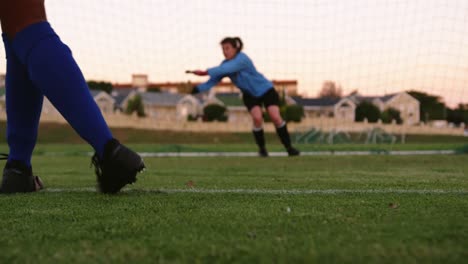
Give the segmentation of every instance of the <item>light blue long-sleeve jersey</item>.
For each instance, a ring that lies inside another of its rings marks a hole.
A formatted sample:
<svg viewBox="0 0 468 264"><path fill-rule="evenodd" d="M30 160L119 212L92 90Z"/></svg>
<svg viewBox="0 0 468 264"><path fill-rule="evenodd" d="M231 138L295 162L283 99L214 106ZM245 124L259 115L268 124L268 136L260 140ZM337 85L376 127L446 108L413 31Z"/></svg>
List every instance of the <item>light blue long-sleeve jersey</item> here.
<svg viewBox="0 0 468 264"><path fill-rule="evenodd" d="M210 89L218 83L225 77L229 77L236 87L237 87L244 93L246 93L254 97L260 97L273 87L272 82L268 80L260 73L256 69L250 58L244 52L239 52L235 57L229 60L224 60L220 66L209 68L207 71L210 77L208 81L197 86L200 92L205 91Z"/></svg>

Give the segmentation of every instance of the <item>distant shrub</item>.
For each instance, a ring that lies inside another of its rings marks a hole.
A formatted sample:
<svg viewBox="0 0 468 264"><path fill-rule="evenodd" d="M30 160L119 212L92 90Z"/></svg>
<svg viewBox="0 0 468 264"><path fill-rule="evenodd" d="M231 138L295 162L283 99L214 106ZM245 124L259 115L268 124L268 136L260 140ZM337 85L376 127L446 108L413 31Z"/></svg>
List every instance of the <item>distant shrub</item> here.
<svg viewBox="0 0 468 264"><path fill-rule="evenodd" d="M302 105L288 105L282 108L282 117L288 122L300 122L304 116L304 109Z"/></svg>
<svg viewBox="0 0 468 264"><path fill-rule="evenodd" d="M389 108L387 109L381 113L381 118L383 123L387 123L388 124L392 122L392 120L395 120L397 124L402 124L403 122L403 121L400 115L400 111L394 108Z"/></svg>
<svg viewBox="0 0 468 264"><path fill-rule="evenodd" d="M369 123L374 123L378 121L380 119L381 115L379 108L370 102L363 101L356 107L355 114L355 121L360 122L364 121L364 119L367 119Z"/></svg>
<svg viewBox="0 0 468 264"><path fill-rule="evenodd" d="M138 117L144 117L146 116L142 99L140 95L136 95L136 96L130 99L129 99L126 111L124 112L129 115L135 112L137 113Z"/></svg>
<svg viewBox="0 0 468 264"><path fill-rule="evenodd" d="M209 104L203 109L204 117L203 115L203 120L208 122L215 121L227 122L228 118L226 114L227 109L224 106L216 104Z"/></svg>
<svg viewBox="0 0 468 264"><path fill-rule="evenodd" d="M288 122L300 122L304 116L304 110L302 105L284 105L280 107L280 114L283 119ZM272 122L271 118L267 112L263 112L263 116L264 122Z"/></svg>
<svg viewBox="0 0 468 264"><path fill-rule="evenodd" d="M190 114L187 116L187 121L191 121L191 122L199 120L198 119L198 117L196 116L194 116Z"/></svg>

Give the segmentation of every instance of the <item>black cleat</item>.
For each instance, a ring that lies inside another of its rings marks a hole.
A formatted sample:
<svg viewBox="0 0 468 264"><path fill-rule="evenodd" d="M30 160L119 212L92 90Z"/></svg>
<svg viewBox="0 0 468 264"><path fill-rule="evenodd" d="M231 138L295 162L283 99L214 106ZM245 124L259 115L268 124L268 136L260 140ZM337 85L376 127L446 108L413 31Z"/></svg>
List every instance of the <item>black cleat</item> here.
<svg viewBox="0 0 468 264"><path fill-rule="evenodd" d="M268 157L269 155L266 149L265 148L261 148L260 150L259 148L258 155L261 157Z"/></svg>
<svg viewBox="0 0 468 264"><path fill-rule="evenodd" d="M16 161L8 161L5 166L3 173L3 177L0 188L0 193L22 193L33 192L38 191L44 188L43 184L41 180L38 176L33 176L32 168L27 166L20 162Z"/></svg>
<svg viewBox="0 0 468 264"><path fill-rule="evenodd" d="M287 150L289 156L298 156L300 155L300 151L291 146L291 148L290 146Z"/></svg>
<svg viewBox="0 0 468 264"><path fill-rule="evenodd" d="M123 145L115 139L112 139L106 143L102 161L95 153L92 159L92 164L94 165L99 189L102 193L109 193L113 194L118 192L126 185L136 182L136 174L142 171L145 167L143 160L138 154Z"/></svg>

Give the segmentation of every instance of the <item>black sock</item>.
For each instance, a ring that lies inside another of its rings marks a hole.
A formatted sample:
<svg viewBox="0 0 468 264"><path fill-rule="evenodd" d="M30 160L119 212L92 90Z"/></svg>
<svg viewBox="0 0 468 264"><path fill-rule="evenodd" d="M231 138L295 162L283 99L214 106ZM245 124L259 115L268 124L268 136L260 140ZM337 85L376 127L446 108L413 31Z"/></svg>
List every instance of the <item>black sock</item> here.
<svg viewBox="0 0 468 264"><path fill-rule="evenodd" d="M264 132L263 128L259 129L254 129L252 132L254 136L257 146L258 144L259 149L265 149L265 141Z"/></svg>
<svg viewBox="0 0 468 264"><path fill-rule="evenodd" d="M277 135L278 135L282 143L285 147L287 149L291 148L291 142L289 132L288 132L286 123L283 123L283 125L279 127L276 128Z"/></svg>

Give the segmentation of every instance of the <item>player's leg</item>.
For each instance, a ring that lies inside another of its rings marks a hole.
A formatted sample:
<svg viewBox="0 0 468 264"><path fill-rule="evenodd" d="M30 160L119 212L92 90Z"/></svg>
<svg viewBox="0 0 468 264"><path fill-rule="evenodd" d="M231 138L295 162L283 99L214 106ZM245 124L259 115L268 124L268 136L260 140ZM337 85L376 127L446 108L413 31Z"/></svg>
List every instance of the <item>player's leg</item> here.
<svg viewBox="0 0 468 264"><path fill-rule="evenodd" d="M98 181L103 192L116 192L127 183L134 182L136 173L144 168L143 161L138 154L125 147L112 137L111 133L99 109L91 95L81 71L72 56L70 49L62 43L57 35L46 21L45 12L35 12L43 8L43 0L20 0L18 1L2 1L0 5L3 9L0 13L0 19L2 23L2 29L5 30L11 41L13 53L17 56L22 65L26 67L29 78L32 82L51 102L83 139L90 143L97 152L92 161L96 166ZM17 29L25 21L42 21L37 23L25 25L25 28ZM24 4L24 8L18 8L18 4ZM15 16L8 16L11 12L15 12Z"/></svg>
<svg viewBox="0 0 468 264"><path fill-rule="evenodd" d="M252 135L253 133L254 138L259 150L258 152L260 157L268 157L268 152L265 145L265 139L263 125L263 113L261 107L261 103L258 99L251 96L247 94L243 94L243 99L244 103L248 110L252 118L253 124Z"/></svg>
<svg viewBox="0 0 468 264"><path fill-rule="evenodd" d="M292 146L289 133L287 127L286 123L281 116L279 106L279 97L277 92L273 89L263 96L263 100L268 113L270 117L276 128L277 135L279 136L280 140L286 149L289 156L296 156L300 154L300 152Z"/></svg>
<svg viewBox="0 0 468 264"><path fill-rule="evenodd" d="M82 73L72 56L70 49L62 42L47 22L41 22L27 27L16 35L13 41L13 47L15 52L26 67L33 83L37 86L82 138L92 145L96 152L93 162L99 168L98 181L101 191L112 193L118 192L125 184L136 182L136 173L142 170L144 166L142 159L138 154L125 147L112 138L111 132L90 92Z"/></svg>
<svg viewBox="0 0 468 264"><path fill-rule="evenodd" d="M80 69L75 62L68 47L63 44L47 22L44 0L18 0L14 1L0 1L0 19L3 32L11 44L10 50L19 60L26 69L29 78L34 84L52 103L78 133L83 138L93 146L99 156L103 155L104 146L112 137L111 133L90 93Z"/></svg>
<svg viewBox="0 0 468 264"><path fill-rule="evenodd" d="M6 101L7 123L7 141L10 149L7 163L3 171L2 183L0 188L2 192L6 193L23 192L30 192L42 188L42 182L37 178L33 176L31 164L31 156L36 143L39 122L43 99L43 96L39 90L35 88L29 79L26 71L12 51L10 42L6 34L2 34L7 61L6 74Z"/></svg>
<svg viewBox="0 0 468 264"><path fill-rule="evenodd" d="M72 56L70 49L64 44L61 41L47 22L41 22L29 26L16 34L12 44L15 53L26 67L29 75L35 86L39 88L42 92L82 138L91 144L101 158L102 157L105 143L112 139L112 135L101 113L90 92L83 75L80 69Z"/></svg>
<svg viewBox="0 0 468 264"><path fill-rule="evenodd" d="M2 35L5 47L7 59L6 82L6 92L7 134L7 141L10 147L9 160L14 160L22 162L27 166L31 166L31 157L37 138L39 121L42 108L43 96L39 89L34 86L29 78L27 73L24 67L17 58L11 51L11 46L9 41L4 34Z"/></svg>
<svg viewBox="0 0 468 264"><path fill-rule="evenodd" d="M265 144L265 139L263 125L263 114L262 110L260 106L255 106L250 110L250 114L252 118L254 127L252 131L257 145L258 145L259 150L258 152L261 157L267 157L268 155Z"/></svg>
<svg viewBox="0 0 468 264"><path fill-rule="evenodd" d="M281 118L279 107L275 105L271 105L266 108L270 117L275 125L277 134L287 151L289 156L296 156L300 154L300 153L297 149L292 146L290 138L290 135L288 131L286 122Z"/></svg>

